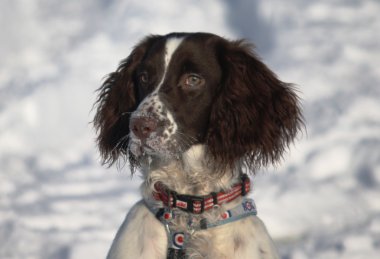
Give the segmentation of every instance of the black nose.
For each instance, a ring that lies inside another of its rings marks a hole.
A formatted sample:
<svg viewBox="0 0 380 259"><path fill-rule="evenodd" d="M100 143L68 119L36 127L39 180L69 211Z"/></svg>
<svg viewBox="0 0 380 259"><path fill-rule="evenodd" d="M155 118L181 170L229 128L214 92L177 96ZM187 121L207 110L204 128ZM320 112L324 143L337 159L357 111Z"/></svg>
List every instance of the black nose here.
<svg viewBox="0 0 380 259"><path fill-rule="evenodd" d="M152 132L154 132L157 128L157 121L151 118L139 117L135 118L132 118L130 124L130 128L133 133L137 137L141 140L146 140Z"/></svg>

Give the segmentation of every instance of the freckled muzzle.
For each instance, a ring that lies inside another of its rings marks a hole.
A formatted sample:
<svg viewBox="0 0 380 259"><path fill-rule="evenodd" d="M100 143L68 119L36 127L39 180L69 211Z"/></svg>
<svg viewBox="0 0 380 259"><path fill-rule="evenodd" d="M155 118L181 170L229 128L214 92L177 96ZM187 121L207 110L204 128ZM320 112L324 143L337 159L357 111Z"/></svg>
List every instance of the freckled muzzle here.
<svg viewBox="0 0 380 259"><path fill-rule="evenodd" d="M163 116L159 116L156 114L137 113L132 116L130 122L130 132L131 130L129 149L135 156L139 156L147 154L149 155L168 156L175 154L178 149L177 145L177 141L173 135L169 133L173 127L169 119Z"/></svg>

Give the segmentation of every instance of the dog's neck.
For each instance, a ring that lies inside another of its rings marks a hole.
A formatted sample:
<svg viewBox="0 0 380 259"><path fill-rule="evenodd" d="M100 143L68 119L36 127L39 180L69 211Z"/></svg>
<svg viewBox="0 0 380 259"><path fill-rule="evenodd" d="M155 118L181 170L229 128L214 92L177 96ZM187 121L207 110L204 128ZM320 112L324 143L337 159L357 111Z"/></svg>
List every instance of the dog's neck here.
<svg viewBox="0 0 380 259"><path fill-rule="evenodd" d="M144 181L141 187L142 194L145 200L150 200L156 182L161 182L168 188L180 194L196 195L198 196L210 194L212 192L217 192L229 189L233 185L240 181L240 174L236 172L232 172L232 170L217 174L213 172L214 168L207 167L207 160L205 154L205 147L202 145L195 145L183 154L180 159L174 159L163 164L161 159L156 160L153 159L147 163L143 164L142 170Z"/></svg>

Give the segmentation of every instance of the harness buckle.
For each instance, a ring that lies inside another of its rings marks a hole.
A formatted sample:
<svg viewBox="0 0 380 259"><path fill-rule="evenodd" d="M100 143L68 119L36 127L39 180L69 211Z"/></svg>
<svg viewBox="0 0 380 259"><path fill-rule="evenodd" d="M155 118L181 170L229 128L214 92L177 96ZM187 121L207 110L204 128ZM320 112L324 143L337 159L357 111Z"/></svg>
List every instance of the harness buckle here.
<svg viewBox="0 0 380 259"><path fill-rule="evenodd" d="M204 212L204 198L200 197L192 196L188 203L188 210L191 212L195 214L200 214Z"/></svg>

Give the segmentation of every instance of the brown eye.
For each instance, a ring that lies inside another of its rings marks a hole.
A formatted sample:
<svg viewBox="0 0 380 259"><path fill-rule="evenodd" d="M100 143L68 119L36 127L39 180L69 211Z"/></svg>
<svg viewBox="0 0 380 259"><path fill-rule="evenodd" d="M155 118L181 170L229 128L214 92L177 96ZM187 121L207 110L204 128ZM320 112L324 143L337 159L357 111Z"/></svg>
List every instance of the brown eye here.
<svg viewBox="0 0 380 259"><path fill-rule="evenodd" d="M139 82L145 84L149 82L149 78L147 73L145 72L140 74L139 74L138 78Z"/></svg>
<svg viewBox="0 0 380 259"><path fill-rule="evenodd" d="M200 76L196 74L188 74L182 77L181 83L182 87L184 87L190 89L196 89L200 87L204 84L204 79Z"/></svg>

